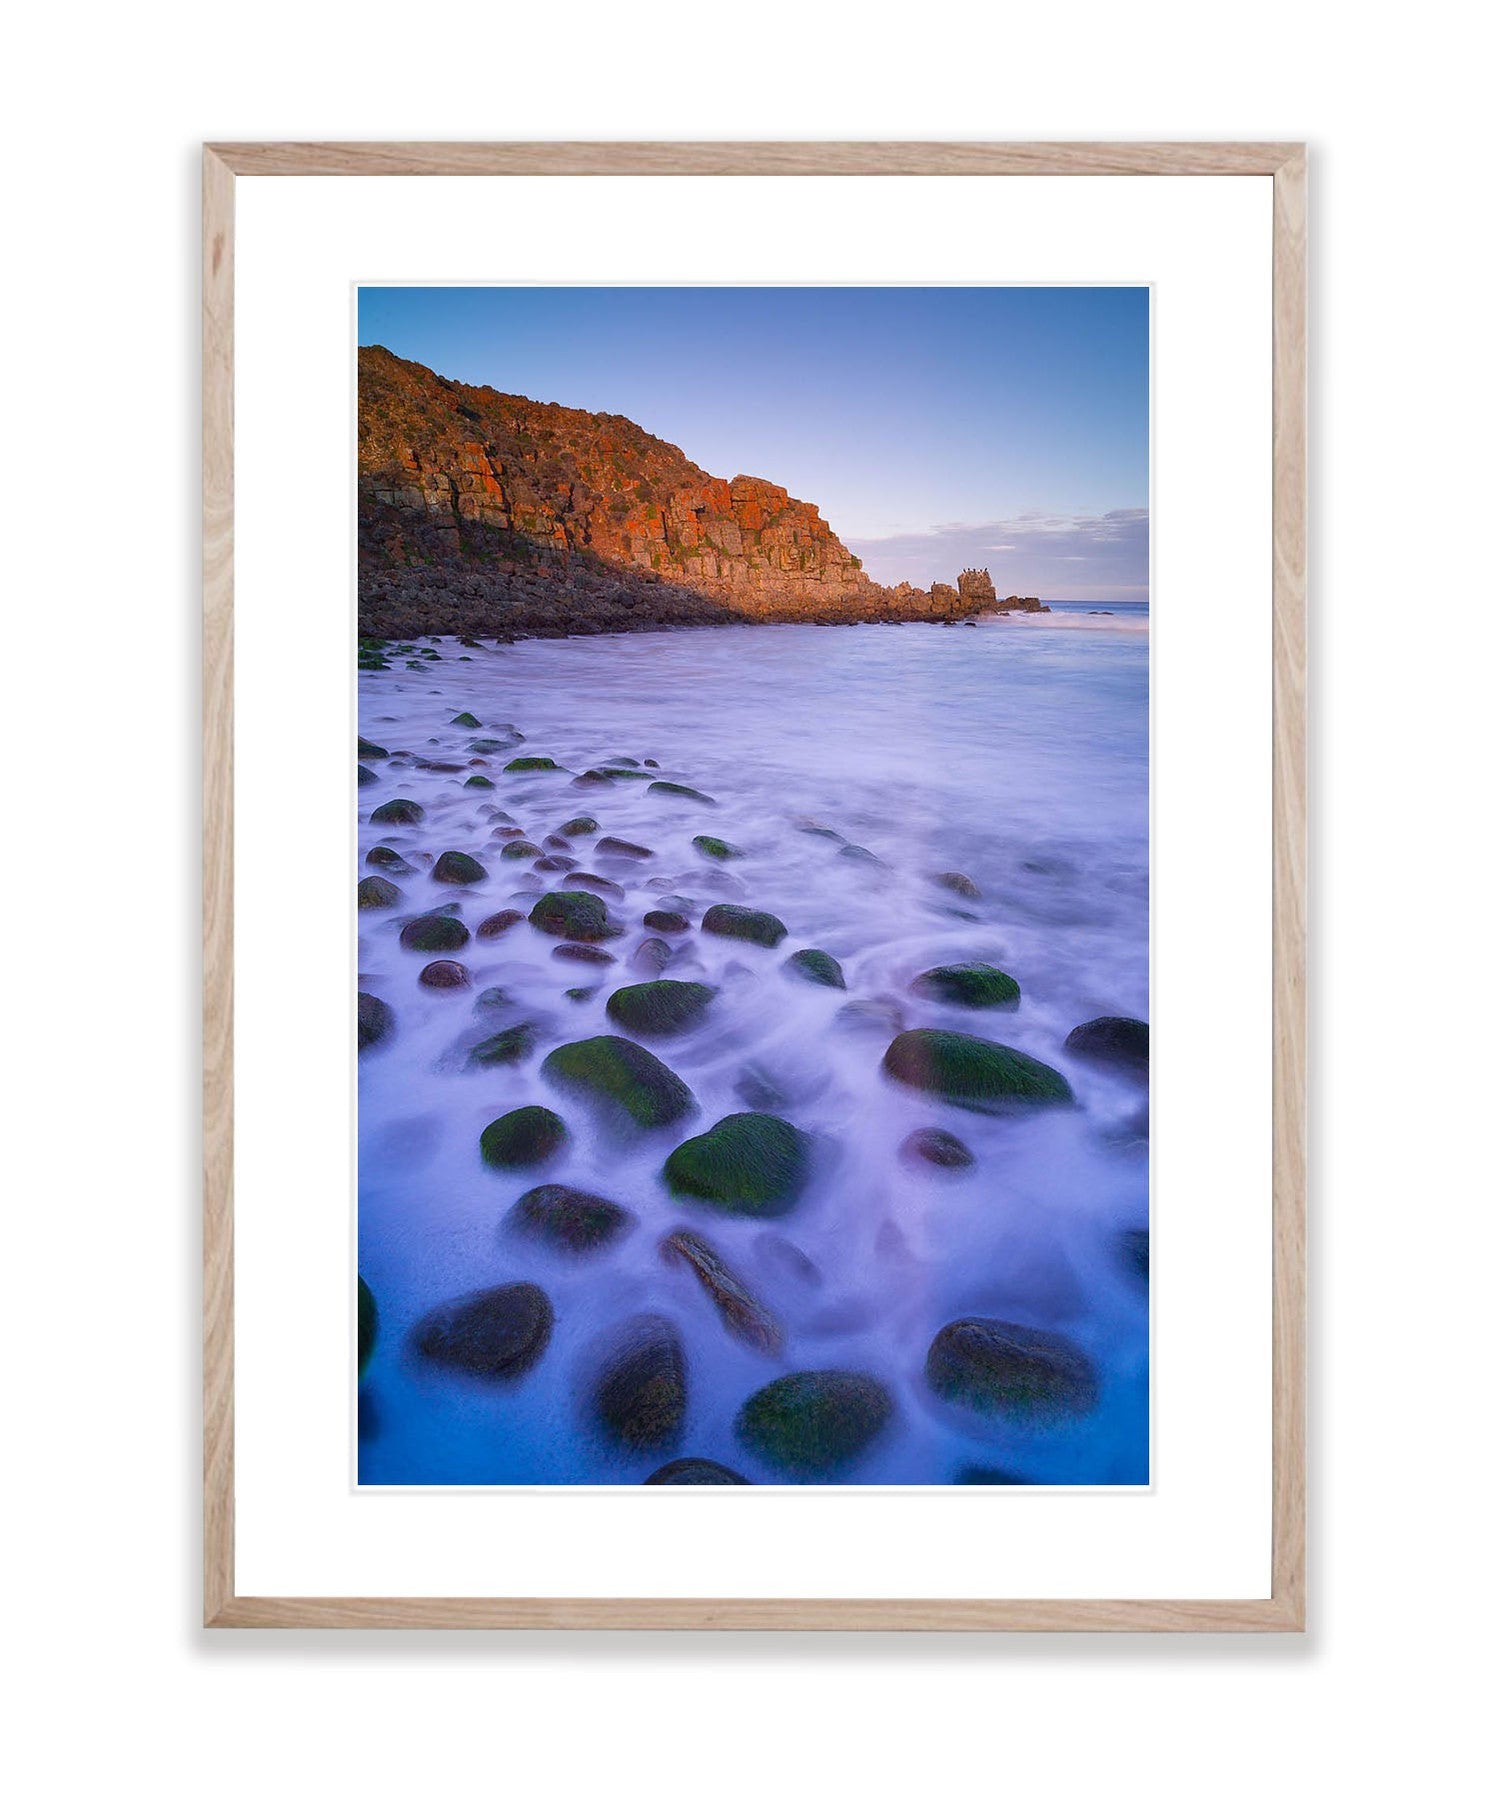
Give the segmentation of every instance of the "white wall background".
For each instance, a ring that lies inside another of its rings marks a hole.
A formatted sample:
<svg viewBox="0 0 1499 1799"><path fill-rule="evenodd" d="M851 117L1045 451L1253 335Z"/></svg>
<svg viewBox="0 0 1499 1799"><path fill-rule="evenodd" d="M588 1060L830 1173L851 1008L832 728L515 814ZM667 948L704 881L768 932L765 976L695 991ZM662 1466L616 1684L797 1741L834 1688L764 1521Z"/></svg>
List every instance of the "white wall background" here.
<svg viewBox="0 0 1499 1799"><path fill-rule="evenodd" d="M1492 1548L1493 1043L1494 393L1492 153L1479 128L1492 109L1476 9L1439 0L1414 14L1320 0L1225 13L1190 3L984 10L931 0L918 13L801 5L417 9L371 0L357 10L265 0L256 6L30 9L8 38L4 483L6 608L4 847L8 1158L0 1359L6 1373L9 1748L34 1759L23 1790L73 1794L137 1776L158 1792L283 1793L706 1787L726 1794L927 1791L1311 1793L1371 1785L1467 1791L1486 1758L1478 1714ZM961 1640L214 1636L197 1629L197 360L197 149L202 137L604 136L1309 137L1314 147L1315 854L1312 1629L1305 1640Z"/></svg>

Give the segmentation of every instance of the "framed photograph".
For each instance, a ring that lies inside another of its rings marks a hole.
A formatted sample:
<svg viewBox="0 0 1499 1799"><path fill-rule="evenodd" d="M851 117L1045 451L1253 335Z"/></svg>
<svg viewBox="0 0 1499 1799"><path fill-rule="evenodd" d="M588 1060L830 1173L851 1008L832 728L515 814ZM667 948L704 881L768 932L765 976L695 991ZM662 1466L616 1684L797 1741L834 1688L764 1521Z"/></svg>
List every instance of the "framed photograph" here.
<svg viewBox="0 0 1499 1799"><path fill-rule="evenodd" d="M1305 156L1299 144L884 144L214 144L204 154L205 1020L205 1621L212 1626L1292 1631L1304 1628Z"/></svg>

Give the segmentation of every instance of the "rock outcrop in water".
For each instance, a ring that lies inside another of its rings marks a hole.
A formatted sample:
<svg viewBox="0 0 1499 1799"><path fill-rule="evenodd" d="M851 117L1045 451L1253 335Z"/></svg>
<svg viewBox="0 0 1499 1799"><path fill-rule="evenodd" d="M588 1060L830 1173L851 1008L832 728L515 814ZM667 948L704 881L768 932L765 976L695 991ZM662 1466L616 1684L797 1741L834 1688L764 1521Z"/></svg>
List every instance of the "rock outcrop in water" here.
<svg viewBox="0 0 1499 1799"><path fill-rule="evenodd" d="M999 609L988 571L965 570L956 587L881 586L870 579L817 510L769 480L741 474L727 480L709 475L678 450L620 415L596 414L461 384L375 345L359 351L359 609L361 634L370 639L450 632L500 637L618 631L678 624L754 622L941 622Z"/></svg>

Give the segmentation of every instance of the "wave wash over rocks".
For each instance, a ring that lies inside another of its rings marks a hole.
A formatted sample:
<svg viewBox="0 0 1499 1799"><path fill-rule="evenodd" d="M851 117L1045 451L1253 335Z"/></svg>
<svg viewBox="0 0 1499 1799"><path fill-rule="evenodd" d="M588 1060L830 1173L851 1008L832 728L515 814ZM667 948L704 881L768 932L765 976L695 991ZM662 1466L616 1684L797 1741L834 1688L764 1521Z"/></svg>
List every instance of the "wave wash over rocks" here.
<svg viewBox="0 0 1499 1799"><path fill-rule="evenodd" d="M719 628L485 645L444 638L385 645L359 676L360 836L348 896L359 939L360 1480L367 1484L1145 1483L1148 1467L1148 638L1142 609L956 626ZM461 983L423 984L435 956L463 969ZM707 797L714 837L732 856L703 850Z"/></svg>

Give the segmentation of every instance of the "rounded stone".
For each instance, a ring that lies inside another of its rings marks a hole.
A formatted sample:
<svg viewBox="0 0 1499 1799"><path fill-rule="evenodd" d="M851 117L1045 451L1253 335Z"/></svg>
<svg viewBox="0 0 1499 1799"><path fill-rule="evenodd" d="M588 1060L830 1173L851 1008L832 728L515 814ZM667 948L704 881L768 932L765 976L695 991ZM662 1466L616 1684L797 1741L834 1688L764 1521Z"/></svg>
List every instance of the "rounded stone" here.
<svg viewBox="0 0 1499 1799"><path fill-rule="evenodd" d="M920 997L961 1007L1014 1009L1019 1005L1021 994L1019 985L1011 976L994 966L979 961L935 967L917 976L911 983L911 991Z"/></svg>
<svg viewBox="0 0 1499 1799"><path fill-rule="evenodd" d="M531 755L514 758L503 766L506 774L536 772L561 772L552 757Z"/></svg>
<svg viewBox="0 0 1499 1799"><path fill-rule="evenodd" d="M696 1108L691 1090L675 1073L644 1048L630 1039L604 1034L553 1049L542 1064L543 1077L598 1103L615 1119L649 1129L672 1124Z"/></svg>
<svg viewBox="0 0 1499 1799"><path fill-rule="evenodd" d="M744 858L745 853L742 849L727 841L710 835L702 834L693 837L692 844L700 854L712 860L721 861Z"/></svg>
<svg viewBox="0 0 1499 1799"><path fill-rule="evenodd" d="M480 1154L489 1166L500 1168L531 1166L545 1161L561 1149L568 1137L566 1125L556 1113L541 1105L529 1105L511 1111L492 1121L480 1136Z"/></svg>
<svg viewBox="0 0 1499 1799"><path fill-rule="evenodd" d="M1127 1017L1103 1016L1076 1027L1067 1037L1063 1048L1074 1057L1105 1066L1138 1078L1149 1077L1149 1026L1145 1022Z"/></svg>
<svg viewBox="0 0 1499 1799"><path fill-rule="evenodd" d="M882 1061L885 1072L897 1081L969 1110L997 1112L1073 1103L1073 1092L1065 1079L1056 1069L1008 1046L952 1031L917 1029L903 1032L890 1044Z"/></svg>
<svg viewBox="0 0 1499 1799"><path fill-rule="evenodd" d="M470 979L467 969L460 963L452 960L440 959L431 962L424 966L418 977L421 984L429 988L447 990L469 986Z"/></svg>
<svg viewBox="0 0 1499 1799"><path fill-rule="evenodd" d="M619 988L611 995L605 1007L609 1018L623 1029L639 1035L668 1036L687 1030L700 1023L717 990L703 983L690 981L655 980Z"/></svg>
<svg viewBox="0 0 1499 1799"><path fill-rule="evenodd" d="M378 845L371 848L364 859L369 866L384 868L392 873L403 874L410 874L415 872L411 864L397 851L389 846Z"/></svg>
<svg viewBox="0 0 1499 1799"><path fill-rule="evenodd" d="M827 952L816 949L804 949L794 953L784 965L788 971L811 983L846 991L846 981L840 964Z"/></svg>
<svg viewBox="0 0 1499 1799"><path fill-rule="evenodd" d="M418 1354L428 1360L486 1380L512 1379L527 1371L540 1358L550 1340L554 1322L553 1307L542 1289L530 1282L519 1282L484 1289L439 1306L425 1316L412 1331L412 1342Z"/></svg>
<svg viewBox="0 0 1499 1799"><path fill-rule="evenodd" d="M599 829L598 821L586 815L578 815L566 821L558 827L558 834L567 837L595 834Z"/></svg>
<svg viewBox="0 0 1499 1799"><path fill-rule="evenodd" d="M974 1164L975 1158L970 1149L955 1135L936 1127L924 1127L911 1132L901 1144L901 1153L906 1159L920 1161L935 1167L946 1169L966 1168Z"/></svg>
<svg viewBox="0 0 1499 1799"><path fill-rule="evenodd" d="M602 899L589 891L562 890L541 895L529 914L531 924L543 933L577 942L597 942L615 934Z"/></svg>
<svg viewBox="0 0 1499 1799"><path fill-rule="evenodd" d="M526 915L517 909L506 909L489 916L479 923L475 933L478 938L488 940L500 936L517 924L523 921Z"/></svg>
<svg viewBox="0 0 1499 1799"><path fill-rule="evenodd" d="M485 1039L470 1051L468 1060L471 1066L486 1067L515 1065L525 1060L536 1047L536 1027L529 1022L519 1022Z"/></svg>
<svg viewBox="0 0 1499 1799"><path fill-rule="evenodd" d="M487 879L487 870L473 857L463 852L449 850L441 854L432 870L432 879L447 884L471 884Z"/></svg>
<svg viewBox="0 0 1499 1799"><path fill-rule="evenodd" d="M395 1014L387 1003L372 994L359 992L357 1008L358 1048L362 1051L375 1045L389 1035L394 1026Z"/></svg>
<svg viewBox="0 0 1499 1799"><path fill-rule="evenodd" d="M781 920L772 914L732 904L720 903L709 908L702 921L702 931L754 943L769 948L775 948L787 935L787 928Z"/></svg>
<svg viewBox="0 0 1499 1799"><path fill-rule="evenodd" d="M386 909L399 904L402 898L401 890L392 882L379 876L371 875L360 880L357 889L358 909Z"/></svg>
<svg viewBox="0 0 1499 1799"><path fill-rule="evenodd" d="M679 1436L687 1405L687 1363L681 1339L669 1321L652 1313L635 1317L610 1347L593 1387L592 1403L594 1419L605 1435L629 1451L658 1450L670 1446Z"/></svg>
<svg viewBox="0 0 1499 1799"><path fill-rule="evenodd" d="M895 1411L890 1391L871 1375L845 1371L804 1371L783 1376L757 1391L744 1404L735 1421L738 1441L767 1464L792 1478L813 1480L837 1473L859 1457L883 1431Z"/></svg>
<svg viewBox="0 0 1499 1799"><path fill-rule="evenodd" d="M1097 1379L1090 1361L1074 1343L1059 1334L996 1319L971 1317L952 1321L935 1335L924 1366L927 1383L938 1396L982 1413L998 1414L1023 1422L1043 1422L1089 1411L1097 1402Z"/></svg>
<svg viewBox="0 0 1499 1799"><path fill-rule="evenodd" d="M430 953L461 948L469 941L469 931L462 921L450 914L438 912L419 915L407 921L400 932L400 942L404 947L423 953Z"/></svg>
<svg viewBox="0 0 1499 1799"><path fill-rule="evenodd" d="M668 1462L647 1477L643 1484L656 1485L695 1485L726 1486L752 1484L743 1476L717 1462L703 1458L688 1457Z"/></svg>
<svg viewBox="0 0 1499 1799"><path fill-rule="evenodd" d="M370 816L370 822L376 824L413 825L423 822L426 811L419 803L408 799L393 799L375 807Z"/></svg>
<svg viewBox="0 0 1499 1799"><path fill-rule="evenodd" d="M602 1247L635 1225L635 1218L627 1209L606 1198L562 1184L539 1185L523 1193L507 1215L507 1225L520 1232L548 1240L556 1246L577 1254Z"/></svg>
<svg viewBox="0 0 1499 1799"><path fill-rule="evenodd" d="M695 1199L730 1214L766 1217L778 1216L790 1211L804 1190L811 1173L811 1138L783 1119L765 1112L744 1112L727 1116L705 1132L681 1143L666 1160L662 1174L676 1196Z"/></svg>
<svg viewBox="0 0 1499 1799"><path fill-rule="evenodd" d="M653 909L645 914L642 921L645 927L654 931L670 934L678 934L690 930L690 921L679 912L659 909Z"/></svg>
<svg viewBox="0 0 1499 1799"><path fill-rule="evenodd" d="M647 793L670 798L681 798L708 805L717 805L717 801L710 796L690 786L667 780L654 780L648 786Z"/></svg>
<svg viewBox="0 0 1499 1799"><path fill-rule="evenodd" d="M644 860L653 857L654 852L646 847L627 839L609 835L600 838L595 847L598 854L619 859L634 860Z"/></svg>

